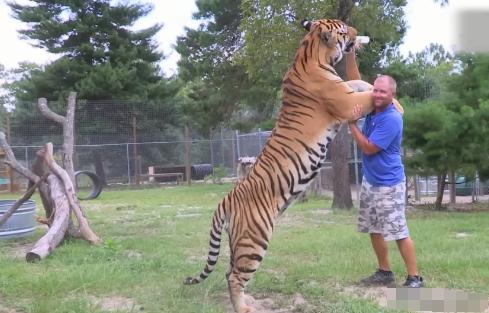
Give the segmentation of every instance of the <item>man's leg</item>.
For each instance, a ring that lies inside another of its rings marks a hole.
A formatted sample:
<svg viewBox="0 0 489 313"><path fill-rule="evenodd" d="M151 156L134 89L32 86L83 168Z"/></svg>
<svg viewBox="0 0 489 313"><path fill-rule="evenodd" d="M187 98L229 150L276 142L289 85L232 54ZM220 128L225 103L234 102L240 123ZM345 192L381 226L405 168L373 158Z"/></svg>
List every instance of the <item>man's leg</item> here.
<svg viewBox="0 0 489 313"><path fill-rule="evenodd" d="M371 242L378 261L378 268L385 271L390 271L390 265L388 255L388 247L387 243L384 239L384 238L383 234L375 233L371 233L370 236Z"/></svg>
<svg viewBox="0 0 489 313"><path fill-rule="evenodd" d="M382 234L382 230L379 226L379 221L376 210L375 200L375 196L372 192L372 187L363 177L362 190L360 197L360 204L358 222L358 231L365 233L369 233L373 249L377 257L379 269L370 276L365 278L360 281L361 284L369 286L376 285L392 285L395 281L394 275L390 270L390 266L388 258L388 248Z"/></svg>
<svg viewBox="0 0 489 313"><path fill-rule="evenodd" d="M406 237L408 238L401 239L396 241L398 247L401 255L404 261L407 271L408 275L413 276L417 276L418 272L416 262L416 258L414 244L410 237Z"/></svg>

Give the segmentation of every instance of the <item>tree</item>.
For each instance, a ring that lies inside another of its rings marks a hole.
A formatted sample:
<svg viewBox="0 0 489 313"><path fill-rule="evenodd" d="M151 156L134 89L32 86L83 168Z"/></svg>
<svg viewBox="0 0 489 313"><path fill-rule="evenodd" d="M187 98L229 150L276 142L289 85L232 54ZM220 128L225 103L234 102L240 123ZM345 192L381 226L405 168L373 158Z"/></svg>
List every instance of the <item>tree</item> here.
<svg viewBox="0 0 489 313"><path fill-rule="evenodd" d="M241 59L252 77L266 77L270 75L274 78L268 80L279 82L287 69L292 63L299 41L304 35L304 31L298 22L304 18L314 19L329 18L339 18L358 29L360 33L371 37L371 41L359 56L360 72L367 78L372 77L382 66L382 62L396 50L406 30L403 11L406 1L392 1L386 0L364 1L343 0L335 2L327 1L310 1L296 0L292 1L270 0L249 0L242 3L243 17L241 28L244 34L245 47ZM383 16L381 20L376 17Z"/></svg>
<svg viewBox="0 0 489 313"><path fill-rule="evenodd" d="M29 122L32 128L44 129L46 123L36 123L37 116L32 103L42 96L52 101L52 109L60 114L64 113L63 101L70 91L77 91L79 99L98 100L133 100L132 114L138 114L139 126L155 127L150 131L163 133L178 122L178 114L173 108L173 99L178 89L175 83L162 77L158 62L164 57L157 50L157 44L152 38L163 26L155 25L138 31L132 30L135 22L146 15L152 10L152 6L133 2L116 2L108 0L75 1L69 0L42 1L37 0L26 3L9 3L14 17L26 24L26 29L21 31L22 36L36 46L60 56L57 60L45 66L25 69L23 77L11 86L18 101L15 117L17 125L24 125ZM102 123L91 123L77 124L78 133L95 133L117 136L121 133L121 127L127 132L131 122L122 125L117 121L108 119ZM93 160L100 176L104 176L101 157L94 148L92 156L83 156ZM99 116L113 116L117 113L113 105L99 106L100 111ZM158 123L154 122L155 116L162 117ZM100 143L88 141L83 143L90 144ZM127 116L127 101L124 108Z"/></svg>
<svg viewBox="0 0 489 313"><path fill-rule="evenodd" d="M23 91L17 94L18 98L31 100L43 97L55 100L63 100L70 90L76 90L81 98L90 99L148 99L161 88L158 63L163 56L156 51L157 47L152 38L162 27L157 25L138 31L133 31L129 29L140 18L148 14L152 8L148 5L129 3L119 3L113 6L109 0L76 1L64 0L46 1L36 0L28 4L8 3L15 18L27 24L28 28L19 32L35 46L45 49L52 53L60 55L59 59L42 68L32 71L29 78L18 83L17 89Z"/></svg>
<svg viewBox="0 0 489 313"><path fill-rule="evenodd" d="M452 173L452 177L449 181L453 186L455 173L463 174L469 180L475 177L477 171L484 178L489 177L487 154L480 151L489 151L489 126L488 119L489 115L488 94L489 57L482 55L467 54L456 56L456 70L446 71L443 79L442 93L435 98L407 107L405 118L405 145L413 150L415 154L406 161L408 167L424 174L436 174L439 178L439 186L436 207L440 208L447 174ZM454 192L451 199L454 203Z"/></svg>
<svg viewBox="0 0 489 313"><path fill-rule="evenodd" d="M239 27L242 18L242 14L240 9L241 1L220 0L216 1L201 0L196 2L198 11L193 18L202 22L197 30L186 28L186 34L178 38L176 49L181 55L179 63L179 77L185 84L185 100L181 99L180 103L185 102L186 110L192 115L195 126L204 133L222 123L241 129L249 129L262 120L264 116L268 118L271 114L262 109L267 107L261 104L269 98L268 92L274 92L261 87L258 83L250 80L245 67L237 62L238 57L243 45L242 37ZM246 112L247 119L243 119L241 112Z"/></svg>
<svg viewBox="0 0 489 313"><path fill-rule="evenodd" d="M367 48L361 51L359 58L360 70L363 74L363 79L368 80L377 73L386 59L395 52L406 29L403 19L403 11L406 1L389 1L385 0L367 1L344 0L335 2L327 1L312 1L251 0L243 2L242 8L244 16L241 28L244 34L245 44L241 60L252 77L278 90L282 77L294 58L298 43L304 35L304 31L298 22L304 18L314 19L329 18L337 18L357 28L361 34L369 35L372 39ZM334 175L334 195L333 206L343 208L352 208L351 190L344 187L349 185L349 170L347 157L350 149L350 142L346 128L342 128L336 138L332 146ZM383 16L380 22L376 16Z"/></svg>
<svg viewBox="0 0 489 313"><path fill-rule="evenodd" d="M463 142L461 157L463 162L471 165L473 171L477 170L485 178L489 178L489 159L486 153L481 153L481 151L489 151L488 139L489 133L489 127L487 118L488 114L489 82L489 56L485 54L460 54L457 58L460 73L455 72L452 77L448 82L448 90L451 91L447 96L446 103L447 108L459 116L460 120L459 126L462 132L459 143Z"/></svg>
<svg viewBox="0 0 489 313"><path fill-rule="evenodd" d="M397 83L397 98L403 98L407 97L416 101L420 101L442 95L445 81L447 80L448 74L453 67L453 56L444 49L443 46L436 44L431 44L422 51L415 54L409 53L408 57L403 58L400 54L396 54L388 63L383 72L393 77Z"/></svg>

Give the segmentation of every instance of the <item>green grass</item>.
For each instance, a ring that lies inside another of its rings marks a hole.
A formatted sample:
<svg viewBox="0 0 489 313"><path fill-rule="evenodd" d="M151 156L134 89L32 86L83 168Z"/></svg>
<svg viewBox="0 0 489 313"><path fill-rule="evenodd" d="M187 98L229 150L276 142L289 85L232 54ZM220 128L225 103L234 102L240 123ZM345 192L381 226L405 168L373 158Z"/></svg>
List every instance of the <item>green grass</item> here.
<svg viewBox="0 0 489 313"><path fill-rule="evenodd" d="M232 186L228 185L195 185L191 187L171 187L156 189L113 191L104 191L97 200L83 202L93 229L105 240L102 246L91 246L81 240L67 240L47 258L36 264L29 264L13 253L26 244L32 244L45 232L40 229L31 237L0 242L0 313L3 306L30 313L60 312L102 312L93 300L113 296L132 298L138 305L133 312L144 308L144 312L225 312L227 289L224 276L228 263L228 247L225 239L216 271L202 284L195 286L185 286L181 283L185 277L199 273L203 267L206 256L211 215L217 204ZM289 297L295 293L301 293L310 305L302 312L395 312L377 307L373 301L358 299L340 293L342 287L354 285L356 281L375 269L376 264L368 237L356 232L355 211L328 211L330 200L313 199L307 202L294 204L279 221L272 239L270 248L259 270L247 287L248 292L258 298L277 295ZM409 227L416 244L419 267L430 287L458 288L485 294L489 294L489 212L465 213L422 212L409 216ZM391 244L391 262L401 284L405 271L396 247ZM468 237L456 238L458 232L469 233Z"/></svg>

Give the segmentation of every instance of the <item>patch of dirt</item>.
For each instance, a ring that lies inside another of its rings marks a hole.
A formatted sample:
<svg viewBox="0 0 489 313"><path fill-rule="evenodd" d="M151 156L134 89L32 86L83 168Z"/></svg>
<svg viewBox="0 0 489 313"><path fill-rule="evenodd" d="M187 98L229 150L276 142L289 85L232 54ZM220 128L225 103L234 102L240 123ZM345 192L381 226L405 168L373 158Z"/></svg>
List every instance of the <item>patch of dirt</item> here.
<svg viewBox="0 0 489 313"><path fill-rule="evenodd" d="M267 294L267 296L258 296L255 298L248 295L245 301L247 305L252 307L257 311L254 313L285 313L308 312L312 312L313 308L300 293L295 293L294 295L272 294ZM229 297L228 293L223 293L219 299L225 304L225 309L227 313L234 313Z"/></svg>
<svg viewBox="0 0 489 313"><path fill-rule="evenodd" d="M460 232L455 234L455 238L466 238L470 236L471 236L471 234L463 232Z"/></svg>
<svg viewBox="0 0 489 313"><path fill-rule="evenodd" d="M140 259L142 258L142 254L134 250L126 250L124 254L126 257L131 258Z"/></svg>
<svg viewBox="0 0 489 313"><path fill-rule="evenodd" d="M0 300L0 313L24 313L21 311L19 311L8 307L3 304L3 301L1 297Z"/></svg>
<svg viewBox="0 0 489 313"><path fill-rule="evenodd" d="M352 295L355 297L367 300L371 300L378 304L379 306L383 307L387 307L387 294L388 288L383 286L375 287L350 286L349 286L343 289L342 293L348 295Z"/></svg>
<svg viewBox="0 0 489 313"><path fill-rule="evenodd" d="M90 296L90 302L95 306L99 307L103 311L113 312L114 311L129 311L131 312L140 310L144 310L144 308L136 303L135 300L126 297L114 295L115 296L101 297Z"/></svg>
<svg viewBox="0 0 489 313"><path fill-rule="evenodd" d="M137 206L135 205L120 205L115 208L116 211L132 211L137 209Z"/></svg>
<svg viewBox="0 0 489 313"><path fill-rule="evenodd" d="M17 242L19 243L14 243L10 245L4 249L6 255L16 260L25 260L25 257L27 253L31 250L35 242ZM1 310L0 313L4 313Z"/></svg>

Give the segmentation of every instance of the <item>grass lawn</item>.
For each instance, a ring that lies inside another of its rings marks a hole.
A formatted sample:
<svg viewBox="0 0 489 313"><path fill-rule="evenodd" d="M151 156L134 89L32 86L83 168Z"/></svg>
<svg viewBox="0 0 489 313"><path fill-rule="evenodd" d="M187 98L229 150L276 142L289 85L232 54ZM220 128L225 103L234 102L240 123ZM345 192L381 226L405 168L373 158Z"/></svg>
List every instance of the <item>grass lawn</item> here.
<svg viewBox="0 0 489 313"><path fill-rule="evenodd" d="M198 274L203 268L207 253L211 215L217 204L232 186L228 185L195 185L191 187L170 187L154 189L115 191L104 191L98 199L82 202L94 230L105 242L100 246L91 246L81 240L67 240L47 258L36 264L29 264L24 261L24 251L46 231L40 228L34 235L25 238L0 242L0 312L52 313L97 312L111 311L108 299L118 303L118 312L225 312L228 304L225 276L229 258L227 240L224 240L217 269L203 284L185 287L182 282L185 277ZM356 232L355 211L331 211L329 199L312 199L307 202L293 204L279 220L268 252L260 268L248 286L247 292L257 298L271 297L277 306L297 293L301 294L307 304L297 306L294 312L397 312L381 308L372 300L360 299L342 292L343 288L354 285L356 281L373 271L376 265L368 237ZM416 244L419 267L429 287L456 288L489 295L489 211L473 213L449 213L429 211L419 211L409 215L409 227ZM399 285L404 280L404 267L396 247L391 244L391 260ZM466 233L464 237L456 235Z"/></svg>

